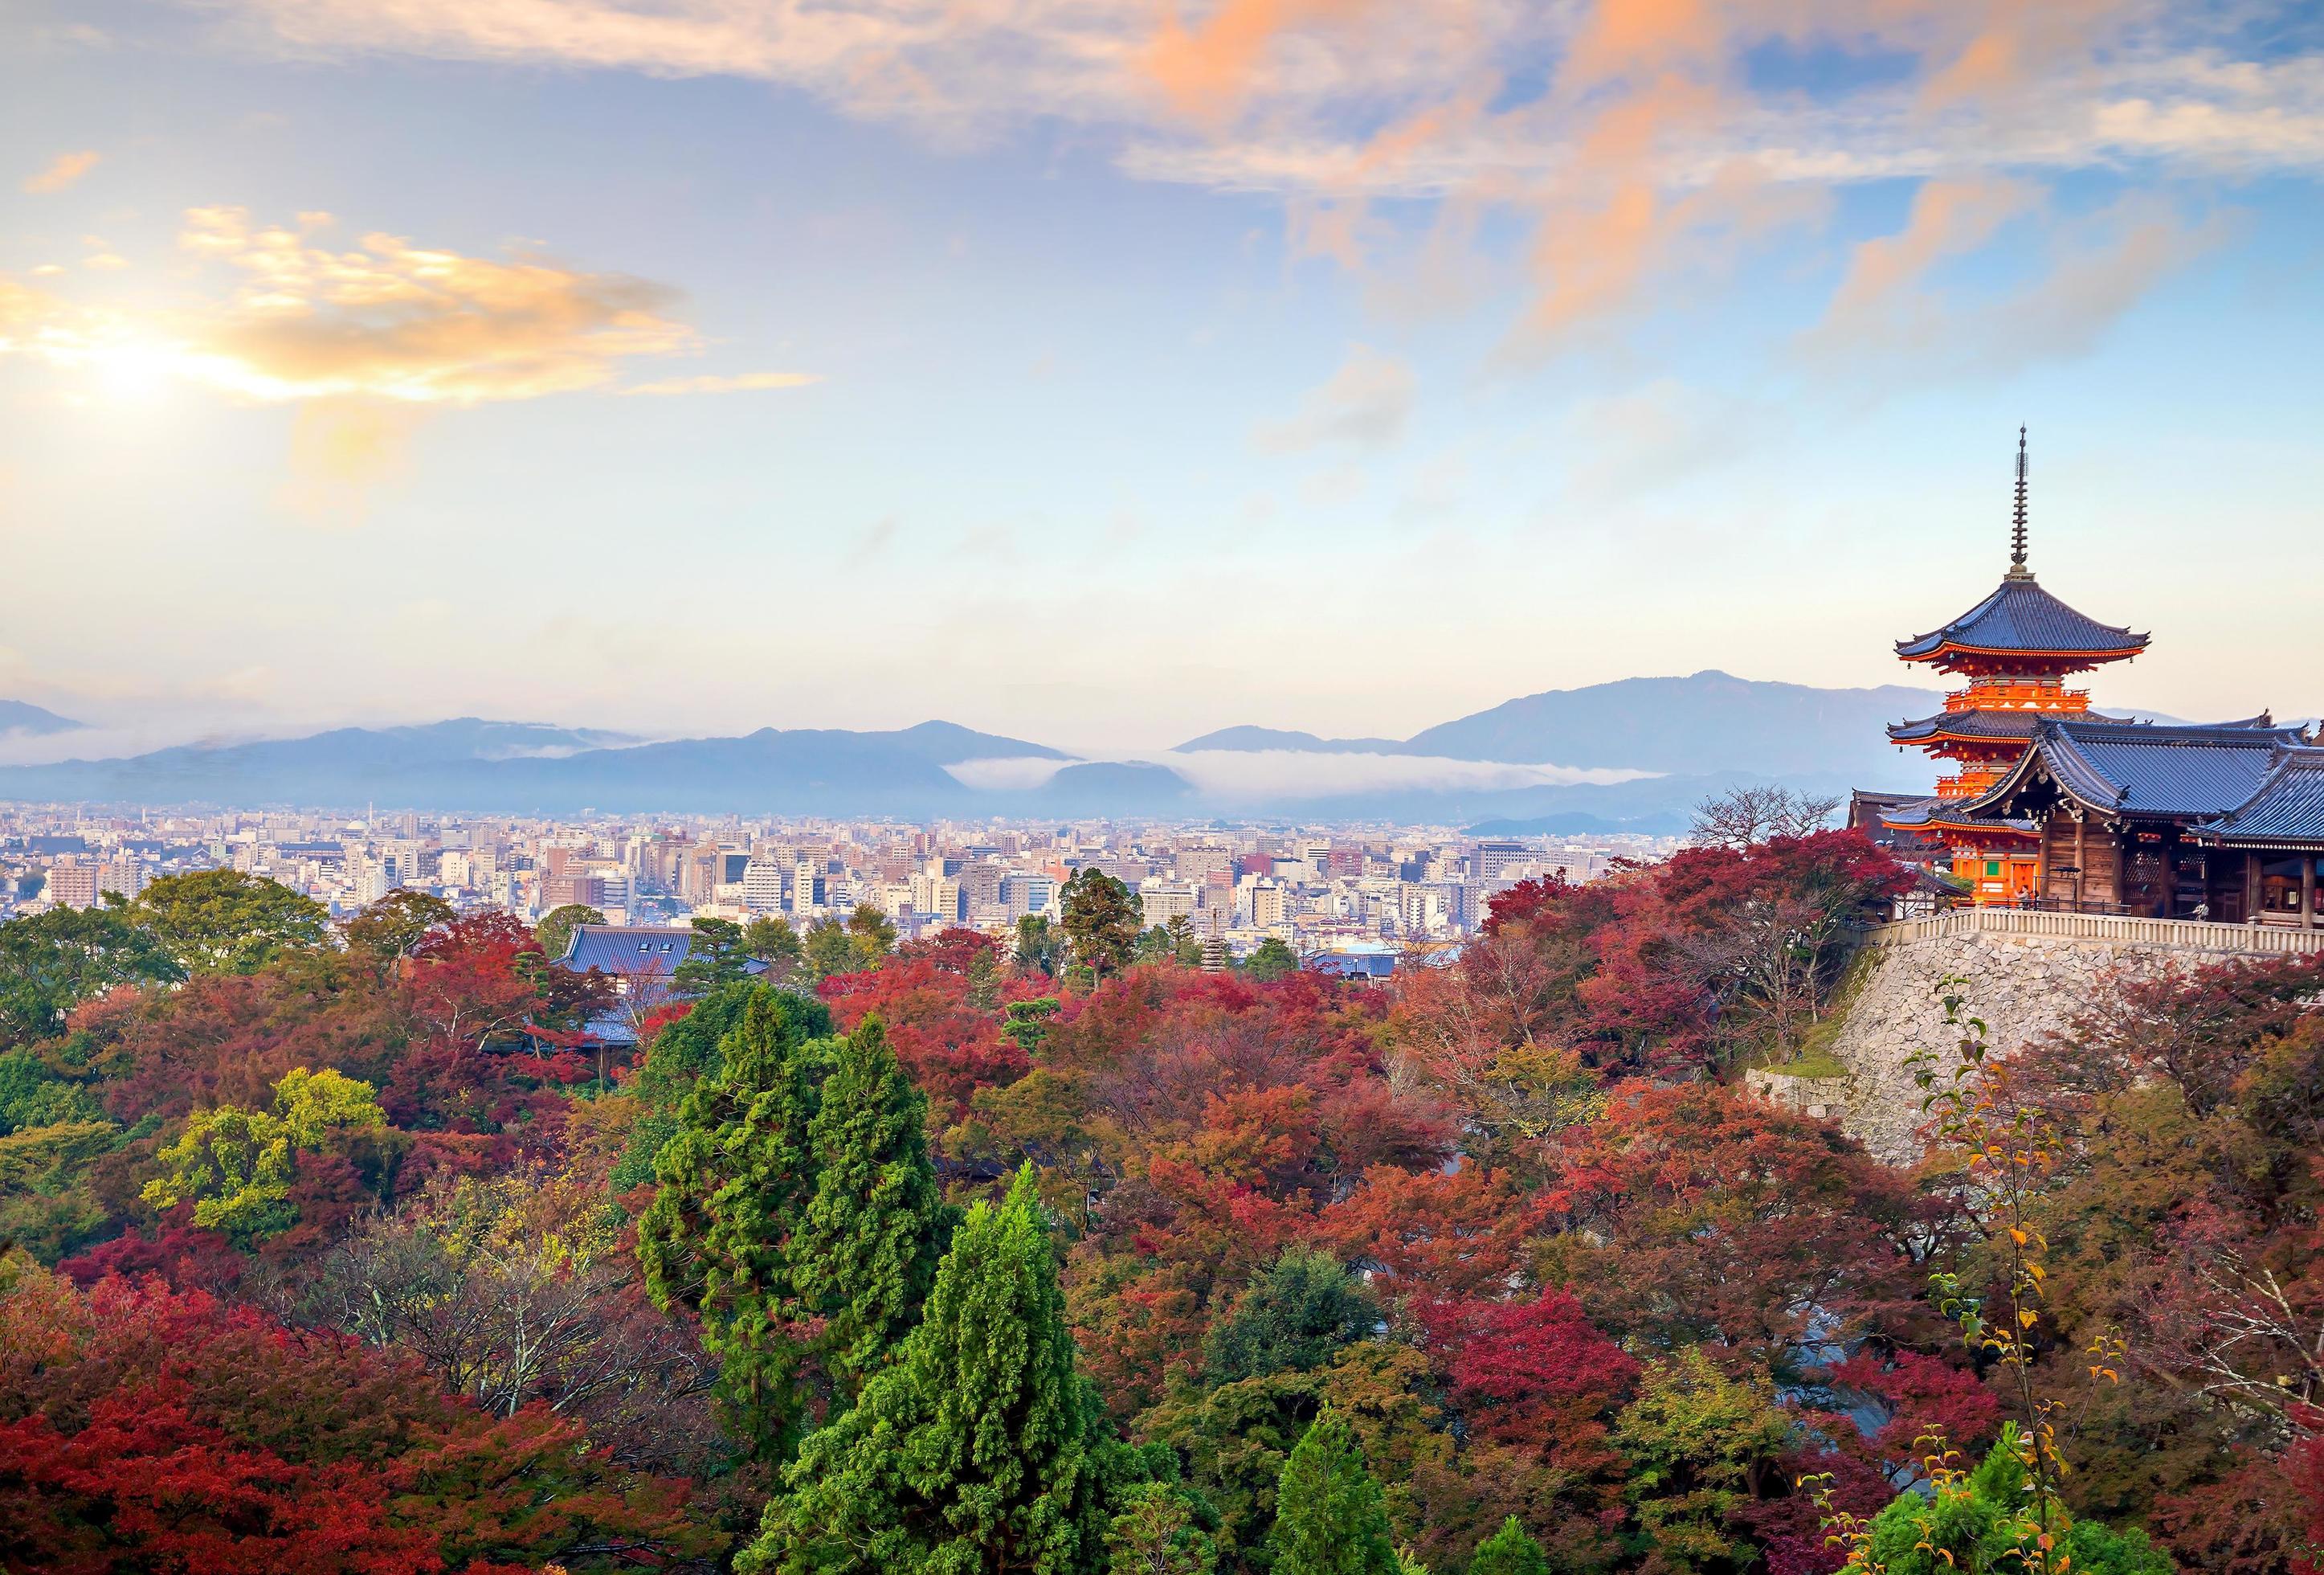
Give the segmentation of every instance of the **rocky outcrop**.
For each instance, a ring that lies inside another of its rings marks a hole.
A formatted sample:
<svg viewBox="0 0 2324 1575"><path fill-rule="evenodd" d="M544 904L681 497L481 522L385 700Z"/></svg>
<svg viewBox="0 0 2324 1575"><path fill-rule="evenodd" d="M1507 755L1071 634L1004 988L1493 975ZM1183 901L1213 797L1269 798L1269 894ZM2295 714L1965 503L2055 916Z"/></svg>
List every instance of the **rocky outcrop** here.
<svg viewBox="0 0 2324 1575"><path fill-rule="evenodd" d="M1919 1153L1917 1130L1925 1119L1905 1058L1947 1043L1940 982L1957 977L1965 1011L1984 1020L1991 1052L2003 1057L2069 1025L2083 1008L2130 975L2172 967L2192 968L2234 957L2324 950L2324 933L2215 924L1993 910L1969 910L1917 922L1885 926L1868 936L1868 968L1831 1047L1849 1071L1844 1096L1835 1102L1827 1088L1811 1091L1816 1103L1840 1105L1844 1126L1876 1154L1892 1163L1908 1163ZM1771 1087L1769 1096L1807 1109L1806 1096Z"/></svg>

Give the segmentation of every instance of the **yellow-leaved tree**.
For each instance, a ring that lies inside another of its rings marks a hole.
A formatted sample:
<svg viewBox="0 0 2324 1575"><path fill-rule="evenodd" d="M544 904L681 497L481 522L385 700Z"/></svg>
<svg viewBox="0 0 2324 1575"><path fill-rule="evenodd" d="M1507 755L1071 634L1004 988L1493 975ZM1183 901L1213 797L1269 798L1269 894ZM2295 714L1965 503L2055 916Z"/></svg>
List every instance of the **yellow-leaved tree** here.
<svg viewBox="0 0 2324 1575"><path fill-rule="evenodd" d="M164 1171L142 1189L142 1200L160 1210L191 1201L194 1222L246 1242L287 1229L297 1216L290 1199L299 1153L319 1151L337 1133L383 1127L386 1121L372 1085L327 1068L318 1072L296 1067L277 1081L272 1110L256 1110L230 1106L195 1111L183 1132L156 1155Z"/></svg>

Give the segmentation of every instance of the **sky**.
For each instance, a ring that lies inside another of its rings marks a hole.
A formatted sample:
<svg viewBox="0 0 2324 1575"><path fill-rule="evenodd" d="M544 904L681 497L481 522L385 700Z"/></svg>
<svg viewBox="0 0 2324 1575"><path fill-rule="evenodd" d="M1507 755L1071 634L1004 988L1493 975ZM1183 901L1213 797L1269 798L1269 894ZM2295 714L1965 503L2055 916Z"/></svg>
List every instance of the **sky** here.
<svg viewBox="0 0 2324 1575"><path fill-rule="evenodd" d="M119 746L475 714L668 735L946 720L1089 753L1149 752L1226 724L1397 737L1526 692L1699 669L1833 687L1923 681L1890 646L1970 607L2006 569L2014 446L2030 429L2033 568L2082 611L2154 633L2150 653L2094 681L2100 700L2197 718L2323 713L2324 14L2313 5L2055 0L12 0L0 20L0 692L94 723Z"/></svg>

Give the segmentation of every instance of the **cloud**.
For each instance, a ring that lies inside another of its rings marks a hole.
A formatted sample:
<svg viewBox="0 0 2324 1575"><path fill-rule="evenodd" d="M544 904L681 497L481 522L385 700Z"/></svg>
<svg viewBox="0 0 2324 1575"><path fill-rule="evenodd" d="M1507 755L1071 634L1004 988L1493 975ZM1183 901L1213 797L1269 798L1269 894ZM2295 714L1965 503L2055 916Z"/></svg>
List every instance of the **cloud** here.
<svg viewBox="0 0 2324 1575"><path fill-rule="evenodd" d="M978 759L946 764L941 768L964 785L979 792L1007 792L1033 791L1045 785L1060 771L1081 761L1044 757L1007 757Z"/></svg>
<svg viewBox="0 0 2324 1575"><path fill-rule="evenodd" d="M243 42L265 41L295 54L395 52L431 57L628 69L661 77L723 76L767 80L816 93L854 114L919 122L948 139L977 135L1024 111L1065 113L1080 121L1104 118L1109 96L1118 104L1139 42L1125 8L1072 0L962 4L954 0L401 0L385 6L370 0L227 0L246 24Z"/></svg>
<svg viewBox="0 0 2324 1575"><path fill-rule="evenodd" d="M2134 193L2097 212L2070 220L2047 219L2045 251L2034 278L2006 289L1941 288L1924 278L1929 267L1942 257L1966 254L2008 215L2033 210L2035 197L2023 190L1960 190L1932 198L1927 187L1901 235L1860 247L1824 321L1801 339L1801 350L1813 362L1878 381L1892 380L1899 366L1910 366L1916 377L1996 374L2041 361L2081 357L2159 282L2223 240L2229 222L2218 215L2194 221L2153 194Z"/></svg>
<svg viewBox="0 0 2324 1575"><path fill-rule="evenodd" d="M1550 73L1554 90L1508 103L1366 172L1373 190L1440 193L1482 180L1537 177L1557 167L1602 106L1592 95L1636 89L1670 73L1729 88L1713 141L1680 157L1698 172L1740 155L1801 180L1856 180L2024 167L2082 168L2121 153L2195 162L2318 165L2324 97L2314 56L2254 58L2246 7L2172 7L2144 0L1585 0L1549 7L1496 0L1174 0L1160 8L1074 0L183 0L239 22L238 41L303 56L378 52L765 80L803 88L860 116L915 120L945 135L1055 120L1120 130L1128 168L1154 178L1310 192L1346 180L1385 127L1420 119L1517 70ZM1909 61L1910 70L1840 74L1813 93L1740 92L1746 57L1762 49Z"/></svg>
<svg viewBox="0 0 2324 1575"><path fill-rule="evenodd" d="M1296 24L1356 10L1368 0L1225 0L1195 29L1185 26L1175 5L1167 8L1141 64L1181 112L1206 120L1222 120L1253 87L1256 69L1269 43Z"/></svg>
<svg viewBox="0 0 2324 1575"><path fill-rule="evenodd" d="M252 402L368 401L420 405L461 405L613 388L625 364L699 352L701 336L671 315L678 293L668 286L626 275L580 271L537 256L492 261L374 232L344 247L322 244L331 216L308 212L288 226L258 226L239 208L189 209L180 246L196 261L235 280L232 289L195 301L136 310L86 306L0 281L0 349L35 355L62 368L185 382ZM804 373L664 378L623 391L653 394L716 393L795 385L813 379ZM374 446L335 415L316 429L320 450L354 454ZM383 430L367 416L364 431Z"/></svg>
<svg viewBox="0 0 2324 1575"><path fill-rule="evenodd" d="M911 122L942 143L1041 125L1097 131L1131 177L1282 196L1290 252L1364 272L1371 301L1431 310L1475 293L1453 254L1513 230L1526 235L1526 296L1508 325L1504 357L1533 361L1622 335L1643 313L1698 300L1742 249L1826 220L1837 186L1898 180L1989 193L2064 171L2104 169L2145 178L2324 171L2324 60L2258 50L2267 4L2181 7L2151 0L1165 0L1158 7L1088 0L183 0L239 22L240 40L308 57L375 52L765 80L816 95L852 115ZM1767 60L1818 62L1806 81L1777 92L1757 86Z"/></svg>
<svg viewBox="0 0 2324 1575"><path fill-rule="evenodd" d="M1904 228L1896 235L1870 238L1858 245L1812 341L1831 347L1843 344L1931 305L1921 287L1925 275L1939 263L1981 249L2005 222L2038 206L2044 193L2024 182L1998 178L1931 181L1917 188Z"/></svg>
<svg viewBox="0 0 2324 1575"><path fill-rule="evenodd" d="M1315 799L1369 792L1444 791L1501 791L1532 787L1618 783L1655 776L1655 773L1627 769L1569 767L1552 764L1512 764L1419 755L1267 750L1173 752L1155 757L1192 781L1205 797L1230 802L1291 798Z"/></svg>
<svg viewBox="0 0 2324 1575"><path fill-rule="evenodd" d="M22 184L23 190L29 194L51 194L63 191L77 182L100 162L101 155L93 150L61 153L42 171L25 180Z"/></svg>
<svg viewBox="0 0 2324 1575"><path fill-rule="evenodd" d="M762 372L731 375L704 375L663 379L626 387L619 391L625 394L656 396L722 394L805 386L822 381L816 374Z"/></svg>
<svg viewBox="0 0 2324 1575"><path fill-rule="evenodd" d="M1360 344L1351 347L1345 361L1323 384L1307 396L1298 415L1283 422L1262 424L1254 433L1254 441L1264 450L1279 453L1302 451L1334 442L1346 442L1366 449L1384 449L1402 436L1415 401L1416 380L1407 364Z"/></svg>
<svg viewBox="0 0 2324 1575"><path fill-rule="evenodd" d="M1499 763L1418 755L1264 750L1170 752L1139 757L1139 763L1166 765L1191 782L1203 798L1227 804L1329 798L1375 792L1446 791L1503 791L1535 787L1621 783L1660 774L1638 770ZM943 767L964 785L982 792L1029 792L1046 785L1061 769L1087 762L1029 757L966 761Z"/></svg>
<svg viewBox="0 0 2324 1575"><path fill-rule="evenodd" d="M685 353L699 347L695 331L664 315L677 293L666 286L623 275L581 273L542 261L495 262L413 245L402 237L374 232L346 251L311 244L316 232L331 227L328 215L302 214L296 228L254 227L240 208L189 211L183 247L238 270L245 281L231 303L192 323L191 356L218 385L262 400L362 394L422 403L517 399L606 386L622 359Z"/></svg>

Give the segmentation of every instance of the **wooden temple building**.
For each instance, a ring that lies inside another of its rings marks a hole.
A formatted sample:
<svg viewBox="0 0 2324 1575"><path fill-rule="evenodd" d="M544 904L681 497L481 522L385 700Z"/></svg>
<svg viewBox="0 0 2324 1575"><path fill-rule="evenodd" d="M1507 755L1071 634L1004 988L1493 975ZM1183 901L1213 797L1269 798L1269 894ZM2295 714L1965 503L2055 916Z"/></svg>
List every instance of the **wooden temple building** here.
<svg viewBox="0 0 2324 1575"><path fill-rule="evenodd" d="M2027 564L2027 464L2021 429L2009 568L1998 588L1957 620L1895 646L1899 657L1965 680L1937 715L1891 726L1889 738L1955 764L1932 797L1858 793L1851 819L1918 848L1975 903L2223 922L2319 925L2318 857L2324 854L2324 754L2301 728L2277 727L2267 713L2220 725L2162 725L2091 710L2087 690L2063 687L2069 676L2136 657L2150 637L2083 616L2041 587Z"/></svg>

